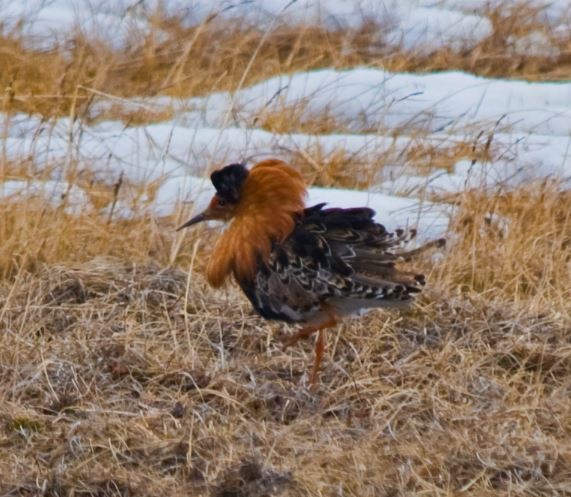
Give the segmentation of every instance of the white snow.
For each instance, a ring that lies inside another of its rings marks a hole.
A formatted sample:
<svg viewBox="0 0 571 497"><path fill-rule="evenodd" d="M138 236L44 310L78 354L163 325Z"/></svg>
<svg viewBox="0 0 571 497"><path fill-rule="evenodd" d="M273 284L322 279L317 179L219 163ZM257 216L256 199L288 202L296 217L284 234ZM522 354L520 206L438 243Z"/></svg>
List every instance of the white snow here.
<svg viewBox="0 0 571 497"><path fill-rule="evenodd" d="M156 193L154 200L151 206L153 214L159 217L171 215L175 207L181 202L192 204L192 211L196 213L204 210L215 192L212 185L207 177L198 177L190 175L171 177L163 182Z"/></svg>
<svg viewBox="0 0 571 497"><path fill-rule="evenodd" d="M53 178L60 178L67 168L58 166L66 163L71 150L79 167L93 172L98 180L111 184L117 181L120 174L129 182L142 184L186 174L201 174L215 166L226 162L245 161L251 162L272 156L290 157L298 151L315 151L325 160L341 151L349 162L357 165L369 179L380 167L394 164L393 173L403 170L401 163L408 150L419 144L445 149L473 135L433 133L420 137L412 135L390 136L390 130L385 134L337 134L321 135L295 134L275 134L259 129L226 128L187 128L170 122L125 129L118 123L110 124L103 130L86 126L82 133L77 133L70 146L69 138L56 132L18 137L10 136L4 141L6 158L14 162L31 161L36 171L53 168ZM488 165L488 169L505 169L509 163L523 172L516 178L556 176L567 179L571 174L571 138L558 136L497 133L492 143L499 159ZM508 184L517 185L515 179Z"/></svg>
<svg viewBox="0 0 571 497"><path fill-rule="evenodd" d="M67 161L71 153L77 163L95 173L98 179L113 183L121 172L130 182L145 183L169 177L202 173L226 161L252 161L276 155L286 158L299 151L314 151L324 160L341 151L349 161L360 164L369 173L388 165L401 164L408 150L418 145L446 149L464 141L474 142L482 132L481 142L491 135L492 163L483 165L488 183L495 181L513 186L527 180L553 176L567 180L571 175L571 83L535 83L491 80L457 72L423 75L390 73L383 70L357 68L346 71L323 70L274 78L234 94L220 93L176 103L165 98L147 103L194 111L176 111L172 121L144 126L126 128L119 122L108 121L92 127L62 119L51 127L20 115L13 117L3 146L5 157L11 161L29 161L39 170ZM278 134L255 128L266 113L292 112L303 121L326 115L345 125L351 133L315 135L299 133ZM400 193L411 181L434 188L461 184L475 186L474 179L458 173L446 180L436 172L422 180L411 179L388 183L387 191Z"/></svg>
<svg viewBox="0 0 571 497"><path fill-rule="evenodd" d="M329 69L274 77L262 83L235 93L216 93L203 98L189 99L187 106L196 109L188 114L187 120L203 121L210 126L224 126L230 118L236 124L251 126L256 116L292 110L302 120L325 114L336 119L356 131L367 129L382 130L389 128L406 128L407 132L414 131L458 131L492 125L501 119L501 128L528 133L554 134L568 137L571 132L571 83L536 83L490 79L459 72L445 72L430 74L393 73L379 69L355 68L343 71Z"/></svg>
<svg viewBox="0 0 571 497"><path fill-rule="evenodd" d="M70 214L78 214L85 209L89 204L89 198L85 191L75 185L66 182L33 180L29 181L17 180L9 180L0 183L0 199L4 202L17 201L23 198L29 199L40 198L44 200L53 207L58 207L63 206L65 211Z"/></svg>
<svg viewBox="0 0 571 497"><path fill-rule="evenodd" d="M522 56L533 57L546 57L555 58L559 56L561 52L559 48L554 43L552 38L545 33L540 31L533 31L525 35L518 37L510 36L507 41L508 45L511 45L511 48L514 54Z"/></svg>
<svg viewBox="0 0 571 497"><path fill-rule="evenodd" d="M1 0L0 5L6 31L20 31L33 43L45 46L57 41L61 42L79 32L119 46L135 34L144 35L150 28L149 19L158 12L181 19L188 27L215 20L239 20L242 24L256 29L267 30L282 25L298 26L303 25L323 26L329 30L356 29L371 21L378 26L379 41L407 49L428 52L447 45L457 50L471 47L492 33L492 25L487 17L441 7L426 9L419 0L256 0L249 1L209 0L97 0Z"/></svg>
<svg viewBox="0 0 571 497"><path fill-rule="evenodd" d="M456 162L452 172L441 169L435 170L426 176L416 175L402 175L383 181L380 187L380 191L390 194L411 195L417 195L422 192L426 194L441 195L453 194L470 189L483 189L491 193L495 192L499 193L523 185L549 178L560 183L563 188L571 188L571 170L566 170L563 174L558 174L548 168L536 167L525 167L513 161L500 160L492 162L481 162L463 159Z"/></svg>
<svg viewBox="0 0 571 497"><path fill-rule="evenodd" d="M568 0L421 0L420 4L424 6L428 6L458 10L468 13L476 12L482 15L493 10L498 10L506 15L510 14L511 11L526 8L525 13L537 12L540 21L555 26L560 25L569 24L571 17L571 5Z"/></svg>
<svg viewBox="0 0 571 497"><path fill-rule="evenodd" d="M21 33L26 41L33 46L44 48L48 48L58 43L64 42L80 34L96 40L104 41L115 47L121 47L133 32L143 33L149 29L148 21L137 14L135 7L138 2L129 0L0 0L0 10L2 17L3 29L4 33Z"/></svg>
<svg viewBox="0 0 571 497"><path fill-rule="evenodd" d="M454 50L469 49L492 34L493 27L489 16L493 10L501 8L505 11L520 8L523 2L538 13L538 20L551 28L569 26L571 10L568 0L441 0L168 0L0 0L4 32L21 32L29 42L43 47L65 41L80 33L89 37L105 41L117 47L144 35L150 31L151 18L157 14L180 18L188 27L210 22L239 20L243 25L255 29L266 30L285 25L321 26L331 30L358 29L365 24L373 22L378 28L378 43L425 53L444 47Z"/></svg>
<svg viewBox="0 0 571 497"><path fill-rule="evenodd" d="M491 35L493 31L491 23L487 18L475 15L465 14L459 11L429 8L420 8L416 7L401 13L398 24L389 31L384 41L393 46L409 51L420 53L427 53L442 47L447 47L454 51L459 51L470 48Z"/></svg>

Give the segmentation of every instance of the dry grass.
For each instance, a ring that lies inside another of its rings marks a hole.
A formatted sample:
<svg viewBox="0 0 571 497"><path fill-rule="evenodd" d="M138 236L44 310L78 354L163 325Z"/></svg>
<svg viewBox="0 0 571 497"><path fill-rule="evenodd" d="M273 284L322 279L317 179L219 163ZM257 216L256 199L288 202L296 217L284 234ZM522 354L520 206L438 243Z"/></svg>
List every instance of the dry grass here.
<svg viewBox="0 0 571 497"><path fill-rule="evenodd" d="M309 342L285 354L276 336L283 329L254 316L236 287L214 292L204 285L197 262L191 275L167 264L168 248L178 242L166 233L140 232L140 226L123 226L120 238L112 226L87 226L73 232L76 221L47 219L54 235L36 256L46 262L34 270L14 272L2 285L0 369L4 455L0 470L7 495L317 495L407 495L411 494L456 495L463 490L473 495L565 495L571 481L571 403L569 399L571 367L570 222L567 197L548 187L539 192L524 192L493 199L463 197L458 220L459 241L431 274L431 291L418 307L403 314L374 314L330 332L329 355L318 391L306 389L306 371L313 351ZM508 231L501 233L479 218L493 208L510 222ZM159 237L165 242L163 256L152 254L150 241ZM181 255L187 269L197 233ZM97 227L108 244L96 244ZM66 235L66 250L57 247ZM121 258L106 255L123 251Z"/></svg>
<svg viewBox="0 0 571 497"><path fill-rule="evenodd" d="M307 389L307 368L313 356L310 341L284 353L278 337L292 330L256 317L237 287L211 291L201 277L213 233L198 229L183 236L172 231L177 220L114 222L90 212L74 217L34 201L0 205L0 495L31 496L192 495L218 497L306 496L519 495L540 496L569 495L571 488L571 197L550 183L494 195L472 192L448 200L457 206L451 243L443 259L417 262L429 274L430 288L417 306L404 313L374 313L331 331L321 385L314 391ZM141 51L126 55L97 50L79 44L71 63L60 53L34 54L12 39L3 41L0 78L10 89L4 101L6 111L24 110L50 116L83 112L77 103L90 95L77 84L124 96L163 93L189 95L255 81L279 72L318 67L391 62L394 69L429 70L439 66L471 69L481 73L538 79L569 72L565 60L557 61L550 70L530 62L514 68L494 59L491 40L468 55L437 54L423 62L404 53L370 60L364 51L369 33L280 32L267 38L245 79L242 68L260 42L260 34L240 31L216 32L215 25L187 33L172 20L171 31L188 43L182 53L149 40ZM346 184L348 158L340 155L321 165L317 151L301 151L297 162L313 182L331 185ZM434 159L444 161L470 153L471 143ZM92 197L110 195L97 185L84 185ZM313 132L336 129L334 122L315 122ZM340 55L347 38L363 49ZM432 152L421 147L410 152L409 162ZM4 163L5 176L28 174ZM145 123L156 116L130 116ZM514 20L505 34L522 27ZM217 35L216 49L205 50ZM36 70L40 60L44 66L43 76ZM497 18L498 27L510 24Z"/></svg>
<svg viewBox="0 0 571 497"><path fill-rule="evenodd" d="M490 12L494 30L493 35L468 52L458 53L445 49L426 55L389 49L385 46L377 26L369 24L358 30L327 31L316 27L290 28L279 25L268 33L237 23L223 22L214 18L197 27L183 28L178 19L166 19L157 14L152 21L154 29L141 40L135 39L126 50L116 51L102 43L79 37L64 46L47 50L31 50L15 32L0 38L0 85L4 89L3 110L31 112L49 116L66 114L83 115L101 92L120 97L166 95L181 97L197 96L220 90L234 90L278 74L322 68L344 68L362 65L396 71L427 72L439 70L463 70L482 75L537 80L565 80L571 78L571 37L552 33L542 22L541 12L528 6L522 0L521 7L507 12L503 9ZM557 51L555 55L519 55L514 52L515 40L534 31L543 32ZM140 123L148 117L128 114L118 116L127 122ZM324 127L323 123L313 123L318 127Z"/></svg>

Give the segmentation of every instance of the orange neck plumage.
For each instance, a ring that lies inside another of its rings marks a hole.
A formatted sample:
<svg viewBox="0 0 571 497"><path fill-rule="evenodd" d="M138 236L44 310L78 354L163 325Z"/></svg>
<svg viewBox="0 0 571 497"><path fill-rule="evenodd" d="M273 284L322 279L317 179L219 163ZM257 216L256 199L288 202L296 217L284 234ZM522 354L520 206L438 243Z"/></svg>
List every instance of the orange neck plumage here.
<svg viewBox="0 0 571 497"><path fill-rule="evenodd" d="M229 227L218 240L214 248L213 254L207 269L207 280L214 287L221 286L229 275L233 274L238 281L244 281L254 278L256 266L259 260L267 261L270 254L272 241L281 242L293 231L295 223L294 217L303 211L306 192L306 187L299 172L279 160L266 160L256 165L250 172L242 188L234 219Z"/></svg>

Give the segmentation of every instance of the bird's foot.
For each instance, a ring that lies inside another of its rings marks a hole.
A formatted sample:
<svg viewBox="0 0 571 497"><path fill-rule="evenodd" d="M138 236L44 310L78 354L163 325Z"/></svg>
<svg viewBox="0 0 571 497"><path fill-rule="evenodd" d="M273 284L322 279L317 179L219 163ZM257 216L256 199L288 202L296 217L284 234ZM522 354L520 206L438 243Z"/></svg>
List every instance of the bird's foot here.
<svg viewBox="0 0 571 497"><path fill-rule="evenodd" d="M295 345L302 339L307 338L318 330L313 327L307 327L309 328L304 328L298 332L291 336L287 337L282 340L283 350L287 350L291 346Z"/></svg>

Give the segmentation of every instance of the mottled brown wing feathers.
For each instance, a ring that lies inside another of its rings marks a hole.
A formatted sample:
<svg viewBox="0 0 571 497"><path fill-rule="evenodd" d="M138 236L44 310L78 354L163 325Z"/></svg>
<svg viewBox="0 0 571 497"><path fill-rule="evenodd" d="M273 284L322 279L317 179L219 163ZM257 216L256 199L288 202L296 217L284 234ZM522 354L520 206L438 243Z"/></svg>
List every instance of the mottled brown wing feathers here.
<svg viewBox="0 0 571 497"><path fill-rule="evenodd" d="M307 209L296 219L295 228L289 237L282 242L274 242L267 264L261 264L255 281L240 284L256 308L264 317L294 321L303 319L327 301L341 307L342 312L351 312L364 308L396 305L408 301L421 290L425 282L423 275L398 269L396 263L419 253L418 249L406 252L406 245L415 233L399 230L391 233L373 220L374 211L367 208L341 209L324 209L324 203Z"/></svg>
<svg viewBox="0 0 571 497"><path fill-rule="evenodd" d="M371 294L371 290L376 288L387 298L386 293L382 289L392 288L397 290L395 298L406 299L410 294L419 292L425 278L419 274L402 271L395 266L396 261L408 259L410 255L403 249L417 233L413 230L389 232L380 224L374 221L374 210L367 208L335 209L324 209L322 204L307 210L304 218L300 224L300 228L318 233L322 236L332 255L330 259L341 259L344 270L344 276L350 277L357 287L364 286L366 293Z"/></svg>

